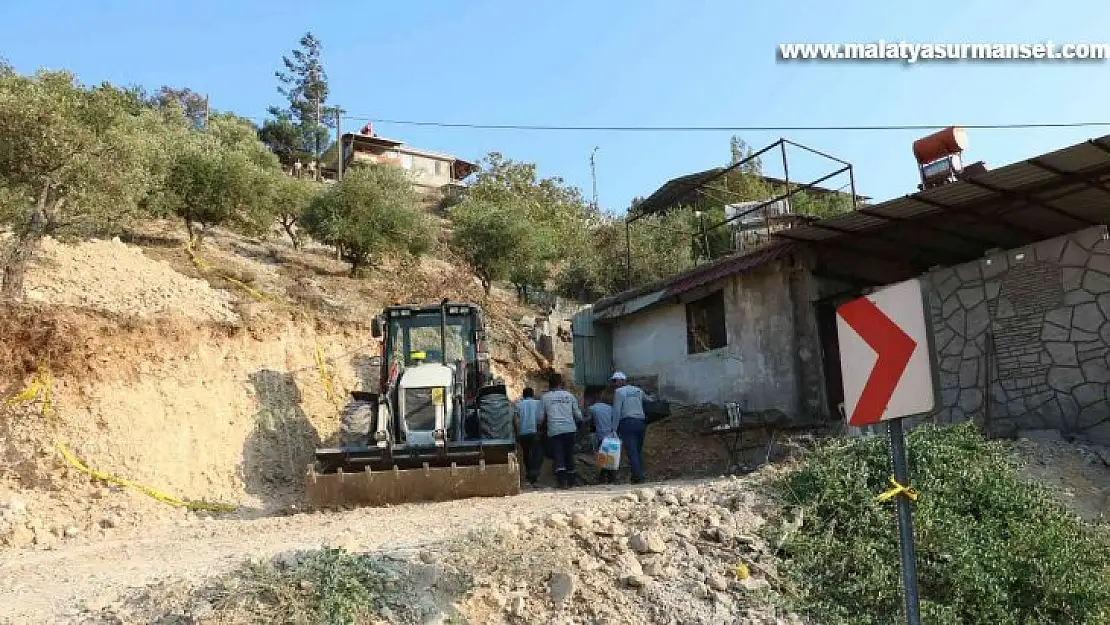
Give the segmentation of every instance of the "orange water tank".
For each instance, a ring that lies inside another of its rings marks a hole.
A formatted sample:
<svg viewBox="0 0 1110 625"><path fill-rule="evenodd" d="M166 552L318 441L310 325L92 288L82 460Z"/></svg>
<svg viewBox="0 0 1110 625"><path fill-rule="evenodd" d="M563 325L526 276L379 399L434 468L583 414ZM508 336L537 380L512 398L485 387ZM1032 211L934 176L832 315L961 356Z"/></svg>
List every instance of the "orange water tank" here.
<svg viewBox="0 0 1110 625"><path fill-rule="evenodd" d="M932 162L950 155L962 152L967 147L967 137L966 132L962 127L952 126L920 139L913 143L913 152L919 164L924 164Z"/></svg>

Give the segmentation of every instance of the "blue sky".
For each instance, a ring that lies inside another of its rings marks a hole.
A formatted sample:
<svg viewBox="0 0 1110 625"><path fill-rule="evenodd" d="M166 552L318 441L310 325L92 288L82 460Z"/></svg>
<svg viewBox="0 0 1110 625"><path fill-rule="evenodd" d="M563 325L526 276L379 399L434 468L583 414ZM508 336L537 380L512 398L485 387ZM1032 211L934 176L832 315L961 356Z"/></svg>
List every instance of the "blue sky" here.
<svg viewBox="0 0 1110 625"><path fill-rule="evenodd" d="M185 86L209 94L212 106L261 120L269 104L281 103L273 73L306 29L321 38L333 97L351 116L489 124L785 126L1109 121L1110 63L1025 62L933 63L783 63L775 60L778 43L872 41L961 42L1109 42L1110 3L1098 0L1049 3L971 1L946 4L863 1L756 2L740 0L566 0L554 2L423 0L315 3L268 1L162 3L97 0L58 2L7 3L0 25L0 55L25 73L40 67L72 69L83 81ZM669 178L721 164L727 160L730 133L537 132L449 129L377 124L378 134L473 160L495 149L511 158L536 162L542 175L558 175L590 194L589 155L596 145L600 203L605 210L623 211L632 197L647 195ZM910 147L921 131L815 132L741 132L742 138L758 148L783 136L853 162L858 191L881 200L914 191L918 176ZM1110 132L1110 128L971 130L968 156L998 166ZM827 164L790 152L791 179L813 178L833 171ZM767 165L767 174L781 174L781 165ZM361 122L345 120L345 129L356 130ZM847 184L847 177L828 182L834 188Z"/></svg>

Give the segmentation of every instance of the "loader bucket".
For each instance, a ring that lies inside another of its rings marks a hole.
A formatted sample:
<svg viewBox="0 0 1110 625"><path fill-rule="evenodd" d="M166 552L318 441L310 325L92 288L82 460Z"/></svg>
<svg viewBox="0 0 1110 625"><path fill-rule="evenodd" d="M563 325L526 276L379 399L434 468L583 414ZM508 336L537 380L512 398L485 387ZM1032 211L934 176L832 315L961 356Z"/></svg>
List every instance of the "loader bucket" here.
<svg viewBox="0 0 1110 625"><path fill-rule="evenodd" d="M381 506L412 502L444 501L474 497L493 497L514 495L520 493L520 473L515 454L509 453L505 464L486 464L484 461L472 466L429 467L426 463L422 468L373 471L368 467L360 472L318 473L313 465L308 468L306 488L309 505L316 508L355 506Z"/></svg>

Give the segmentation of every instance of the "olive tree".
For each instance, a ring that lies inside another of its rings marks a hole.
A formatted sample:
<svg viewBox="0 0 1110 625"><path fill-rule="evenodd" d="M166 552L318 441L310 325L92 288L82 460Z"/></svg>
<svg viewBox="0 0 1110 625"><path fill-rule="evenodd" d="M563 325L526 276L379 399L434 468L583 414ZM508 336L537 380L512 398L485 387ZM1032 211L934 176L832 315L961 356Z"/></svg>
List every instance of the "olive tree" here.
<svg viewBox="0 0 1110 625"><path fill-rule="evenodd" d="M306 211L313 200L321 191L320 185L315 183L284 175L280 175L274 178L271 199L273 206L273 212L277 220L289 238L294 249L300 249L302 234L299 228Z"/></svg>
<svg viewBox="0 0 1110 625"><path fill-rule="evenodd" d="M488 292L493 281L507 279L515 285L521 300L527 300L531 289L544 288L554 269L563 263L580 240L583 228L589 217L589 211L578 189L567 185L559 177L539 178L535 164L514 161L494 152L483 159L482 170L465 194L465 199L451 210L451 219L456 230L451 242L456 251L469 260Z"/></svg>
<svg viewBox="0 0 1110 625"><path fill-rule="evenodd" d="M109 86L86 88L69 72L40 71L30 76L19 75L5 67L0 69L0 223L15 234L1 261L3 272L0 298L21 299L26 267L44 237L51 236L63 240L119 232L142 214L149 183L148 164L157 150L146 130L159 122L153 110L129 110L127 93Z"/></svg>
<svg viewBox="0 0 1110 625"><path fill-rule="evenodd" d="M156 203L163 213L173 215L182 220L192 242L199 244L204 233L214 226L228 227L250 234L261 234L268 230L273 221L276 189L280 183L281 172L277 159L257 138L257 131L250 122L225 113L211 116L208 133L190 132L175 135Z"/></svg>
<svg viewBox="0 0 1110 625"><path fill-rule="evenodd" d="M469 265L481 282L486 293L490 293L494 282L507 279L523 270L517 267L534 267L539 260L532 255L532 240L536 232L519 212L513 211L511 207L491 200L478 199L470 197L452 209L451 217L453 226L451 245Z"/></svg>
<svg viewBox="0 0 1110 625"><path fill-rule="evenodd" d="M421 208L420 195L412 188L412 182L405 171L393 165L372 164L358 166L345 173L343 180L331 186L311 201L301 221L308 233L318 241L338 248L344 260L351 264L350 277L357 277L363 267L376 261L381 255L392 252L405 252L412 255L419 255L428 249L431 235L428 217Z"/></svg>

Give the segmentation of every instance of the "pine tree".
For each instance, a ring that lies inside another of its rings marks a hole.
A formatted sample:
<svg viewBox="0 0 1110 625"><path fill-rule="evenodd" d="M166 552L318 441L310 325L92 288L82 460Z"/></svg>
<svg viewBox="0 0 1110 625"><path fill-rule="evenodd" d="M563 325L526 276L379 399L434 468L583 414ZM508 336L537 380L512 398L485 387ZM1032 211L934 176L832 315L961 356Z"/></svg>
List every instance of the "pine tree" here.
<svg viewBox="0 0 1110 625"><path fill-rule="evenodd" d="M292 56L283 56L284 71L274 72L280 83L278 91L289 100L289 108L285 110L272 106L270 112L276 119L294 119L305 151L312 153L317 179L320 175L320 158L326 147L328 139L328 128L332 126L333 110L325 106L329 93L328 78L321 59L322 44L312 33L308 32L299 41L300 48L292 50Z"/></svg>

